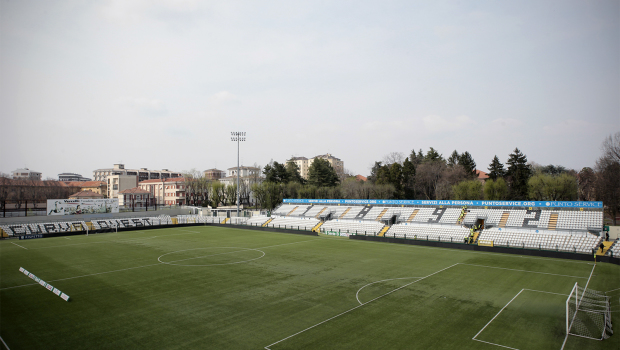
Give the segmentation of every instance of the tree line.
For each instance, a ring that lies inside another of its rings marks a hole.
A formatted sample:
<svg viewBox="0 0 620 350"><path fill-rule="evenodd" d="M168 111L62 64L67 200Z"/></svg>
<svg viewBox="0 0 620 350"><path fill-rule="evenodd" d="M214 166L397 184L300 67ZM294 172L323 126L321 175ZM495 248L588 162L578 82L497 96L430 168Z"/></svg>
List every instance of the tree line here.
<svg viewBox="0 0 620 350"><path fill-rule="evenodd" d="M374 161L368 181L359 181L353 176L339 178L327 160L317 160L310 166L308 179L303 179L296 164L292 162L272 164L264 168L265 181L251 186L260 207L271 210L278 206L284 198L311 199L385 199L466 200L520 200L553 201L598 200L604 202L606 213L615 220L620 207L620 132L606 138L603 143L603 154L597 161L594 169L587 167L578 172L559 165L542 165L527 161L527 156L517 148L509 155L504 165L496 154L487 167L489 177L484 182L477 178L476 163L468 151L460 153L455 149L447 159L432 147L426 152L412 150L408 156L398 152L392 152L379 161Z"/></svg>

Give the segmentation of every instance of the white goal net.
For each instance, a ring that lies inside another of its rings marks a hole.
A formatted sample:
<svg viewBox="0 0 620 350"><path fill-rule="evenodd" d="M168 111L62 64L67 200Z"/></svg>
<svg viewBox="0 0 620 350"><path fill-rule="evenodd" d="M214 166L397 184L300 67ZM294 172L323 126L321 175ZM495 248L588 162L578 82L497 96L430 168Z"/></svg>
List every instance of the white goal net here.
<svg viewBox="0 0 620 350"><path fill-rule="evenodd" d="M579 287L576 282L574 287L566 302L566 328L567 334L591 339L600 340L608 338L613 334L609 298L601 292Z"/></svg>

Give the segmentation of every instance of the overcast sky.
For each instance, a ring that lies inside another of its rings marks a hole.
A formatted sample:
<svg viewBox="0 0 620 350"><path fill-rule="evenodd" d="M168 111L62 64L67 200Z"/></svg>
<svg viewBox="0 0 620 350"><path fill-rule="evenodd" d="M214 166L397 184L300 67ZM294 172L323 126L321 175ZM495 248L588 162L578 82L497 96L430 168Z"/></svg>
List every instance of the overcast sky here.
<svg viewBox="0 0 620 350"><path fill-rule="evenodd" d="M495 154L504 163L516 146L537 164L554 164L576 169L594 165L604 137L620 130L620 1L606 1L434 1L204 1L182 0L54 1L0 0L0 172L9 172L24 166L53 178L65 171L92 177L92 170L122 162L129 168L182 170L236 167L237 144L230 140L230 131L247 131L247 140L241 144L241 163L265 165L272 159L281 163L292 156L314 156L331 152L355 174L367 175L372 164L389 153L434 148L447 157L454 150L471 152L480 170L486 170Z"/></svg>

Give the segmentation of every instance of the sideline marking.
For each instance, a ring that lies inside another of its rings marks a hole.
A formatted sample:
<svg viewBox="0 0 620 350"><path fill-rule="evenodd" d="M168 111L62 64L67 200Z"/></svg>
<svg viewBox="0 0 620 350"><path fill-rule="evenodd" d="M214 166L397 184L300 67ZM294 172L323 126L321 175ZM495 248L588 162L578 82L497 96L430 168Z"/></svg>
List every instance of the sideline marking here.
<svg viewBox="0 0 620 350"><path fill-rule="evenodd" d="M593 274L596 264L593 267L587 282L585 287L584 290L587 290L587 285L588 287L591 278ZM564 340L562 345L561 350L563 350L567 341L569 334L567 333ZM571 322L569 326L569 331L572 326L574 319L576 316L577 312L576 311L574 317L573 315L573 320L571 320ZM582 297L583 299L583 294Z"/></svg>
<svg viewBox="0 0 620 350"><path fill-rule="evenodd" d="M267 350L272 350L268 347L270 347L300 334L318 326L322 324L330 321L342 315L346 314L374 301L390 294L408 286L412 284L441 272L457 265L457 263L440 270L421 278L418 280L411 282L393 290L377 297L369 301L362 304L356 306L348 310L334 316L314 325L280 340L264 347Z"/></svg>
<svg viewBox="0 0 620 350"><path fill-rule="evenodd" d="M2 341L2 344L5 346L7 350L11 350L10 349L6 343L2 338L0 335L0 341Z"/></svg>
<svg viewBox="0 0 620 350"><path fill-rule="evenodd" d="M512 271L525 272L541 274L557 276L563 277L578 278L587 278L585 277L575 276L558 274L542 272L523 270L506 268L489 266L479 265L473 264L461 263L459 264L471 266L482 267L498 269L508 270Z"/></svg>
<svg viewBox="0 0 620 350"><path fill-rule="evenodd" d="M28 249L16 243L12 242L11 243L21 248L28 250Z"/></svg>
<svg viewBox="0 0 620 350"><path fill-rule="evenodd" d="M405 277L401 278L396 278L388 279L372 282L366 285L365 285L359 289L358 290L356 294L356 298L359 303L362 304L363 304L359 299L359 297L358 296L360 291L364 288L373 284L382 282L387 281L405 279L420 279L423 277Z"/></svg>

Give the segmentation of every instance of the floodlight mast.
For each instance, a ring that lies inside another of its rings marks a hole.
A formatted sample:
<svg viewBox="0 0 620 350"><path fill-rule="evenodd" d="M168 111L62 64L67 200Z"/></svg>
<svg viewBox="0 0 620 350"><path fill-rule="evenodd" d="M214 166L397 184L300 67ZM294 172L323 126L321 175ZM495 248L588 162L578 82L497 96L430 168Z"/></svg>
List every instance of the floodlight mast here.
<svg viewBox="0 0 620 350"><path fill-rule="evenodd" d="M236 141L238 146L238 154L237 175L237 217L240 217L239 216L240 208L239 210L240 202L240 196L239 175L240 168L239 163L239 145L240 141L245 141L246 132L231 132L231 141Z"/></svg>

